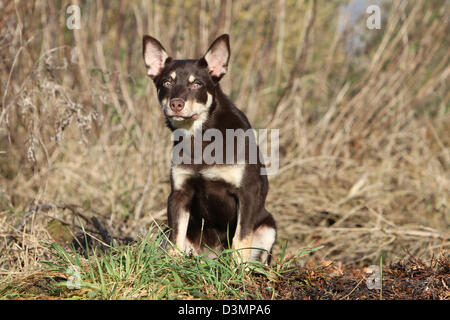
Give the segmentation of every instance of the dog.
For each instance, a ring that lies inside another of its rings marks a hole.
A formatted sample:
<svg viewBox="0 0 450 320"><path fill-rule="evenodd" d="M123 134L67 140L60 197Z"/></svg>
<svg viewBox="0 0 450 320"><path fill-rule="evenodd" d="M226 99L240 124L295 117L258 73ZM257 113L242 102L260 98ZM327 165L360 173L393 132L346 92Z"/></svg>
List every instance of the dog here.
<svg viewBox="0 0 450 320"><path fill-rule="evenodd" d="M250 134L242 145L233 146L233 160L239 155L245 154L240 163L208 163L202 159L195 161L191 148L186 148L182 153L184 159L193 160L176 164L172 163L170 172L171 192L168 198L167 213L169 231L169 239L182 253L198 255L203 254L210 257L216 257L218 252L231 247L242 261L256 260L266 264L270 263L271 251L277 235L276 223L272 215L265 207L265 202L268 191L268 176L260 174L264 165L263 160L251 161L247 151L254 150L259 154L258 146ZM251 126L246 116L223 92L219 83L227 71L230 55L229 35L223 34L214 41L201 59L178 60L171 58L158 40L148 35L143 36L143 57L148 75L153 81L157 91L157 97L165 117L167 125L174 133L182 131L180 141L174 140L173 151L183 142L193 141L197 133L201 134L212 129L226 137L227 131L231 129L241 132L249 132ZM206 151L211 142L201 141L201 151ZM229 141L226 141L219 153L224 155ZM236 136L234 142L240 137Z"/></svg>

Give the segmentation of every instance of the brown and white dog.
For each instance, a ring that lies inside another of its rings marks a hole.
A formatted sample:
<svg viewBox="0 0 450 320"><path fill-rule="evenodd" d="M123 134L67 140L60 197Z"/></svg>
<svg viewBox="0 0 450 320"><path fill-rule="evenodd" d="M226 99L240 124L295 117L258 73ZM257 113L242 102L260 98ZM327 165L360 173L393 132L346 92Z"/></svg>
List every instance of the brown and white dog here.
<svg viewBox="0 0 450 320"><path fill-rule="evenodd" d="M252 135L247 135L244 144L234 143L242 136L242 132L249 132L250 124L244 113L236 107L222 91L219 82L227 71L230 53L229 36L225 34L215 40L201 59L177 60L170 58L159 41L147 34L143 39L143 55L148 75L153 81L157 90L157 95L168 126L175 134L180 132L178 141L174 138L174 150L179 149L180 143L191 142L190 146L195 145L194 139L211 129L225 137L231 128L239 132L233 139L234 163L224 162L211 163L202 158L198 161L194 159L194 147L182 149L181 155L185 161L178 163L172 162L171 173L171 191L168 201L168 223L170 230L169 240L181 250L189 254L210 254L231 247L236 249L243 261L258 260L268 264L276 235L276 225L272 215L265 209L265 201L268 190L268 176L260 174L264 165L260 158L255 162L249 161L249 152L260 152ZM213 152L216 158L226 154L228 140ZM209 145L218 141L210 138L209 141L201 141L199 145L202 151L207 151ZM235 159L243 153L245 160L240 162Z"/></svg>

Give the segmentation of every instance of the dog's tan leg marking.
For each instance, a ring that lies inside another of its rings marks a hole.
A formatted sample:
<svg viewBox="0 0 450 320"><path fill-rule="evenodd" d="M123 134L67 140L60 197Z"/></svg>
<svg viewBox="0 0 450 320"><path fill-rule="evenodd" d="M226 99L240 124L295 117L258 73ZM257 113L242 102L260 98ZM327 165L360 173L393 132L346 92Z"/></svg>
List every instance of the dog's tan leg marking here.
<svg viewBox="0 0 450 320"><path fill-rule="evenodd" d="M237 250L239 251L235 253L235 257L239 258L243 261L241 262L246 262L250 259L252 250L250 249L252 244L253 234L251 233L252 234L248 235L241 239L240 236L234 237L233 240L233 246L232 244L233 249Z"/></svg>
<svg viewBox="0 0 450 320"><path fill-rule="evenodd" d="M248 261L251 255L251 249L250 249L252 242L253 237L253 233L249 233L251 234L241 237L241 212L239 209L238 215L236 231L232 241L232 248L239 251L234 253L235 260L239 260L239 256L242 262L244 262Z"/></svg>
<svg viewBox="0 0 450 320"><path fill-rule="evenodd" d="M181 209L177 223L177 231L178 231L176 236L175 243L178 249L182 251L186 251L186 237L189 219L189 215L190 215L188 211L184 209Z"/></svg>
<svg viewBox="0 0 450 320"><path fill-rule="evenodd" d="M255 230L253 234L252 247L257 248L261 248L261 250L255 249L251 249L251 255L250 260L259 260L262 264L267 264L268 256L271 249L275 241L276 237L276 231L273 227L262 225Z"/></svg>

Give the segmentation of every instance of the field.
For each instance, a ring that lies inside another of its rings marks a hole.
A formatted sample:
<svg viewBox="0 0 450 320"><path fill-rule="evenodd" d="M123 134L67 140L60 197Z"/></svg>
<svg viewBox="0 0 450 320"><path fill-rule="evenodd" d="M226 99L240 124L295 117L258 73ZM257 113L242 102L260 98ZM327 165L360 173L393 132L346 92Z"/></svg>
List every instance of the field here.
<svg viewBox="0 0 450 320"><path fill-rule="evenodd" d="M377 1L381 14L380 29L367 28L366 1L271 0L157 1L0 1L0 298L162 299L450 299L449 245L450 207L450 99L449 0ZM155 35L174 58L201 57L213 39L224 32L231 35L231 57L228 73L221 81L222 88L247 115L254 128L279 129L279 171L269 176L268 210L272 212L279 228L271 266L252 265L247 269L224 252L217 261L199 257L169 257L158 246L160 230L165 227L169 177L171 139L142 59L142 35ZM371 264L381 268L382 289L369 289L366 284ZM69 289L63 284L73 275L67 270L76 265L82 288ZM70 4L81 8L79 29L73 29L74 11L65 12ZM359 18L352 8L355 3L364 6Z"/></svg>

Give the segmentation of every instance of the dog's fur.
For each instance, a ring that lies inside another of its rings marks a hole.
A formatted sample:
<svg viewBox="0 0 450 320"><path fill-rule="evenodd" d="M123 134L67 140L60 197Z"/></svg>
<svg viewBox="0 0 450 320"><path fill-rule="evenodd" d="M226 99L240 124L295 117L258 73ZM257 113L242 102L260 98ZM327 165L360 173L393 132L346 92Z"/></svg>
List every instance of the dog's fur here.
<svg viewBox="0 0 450 320"><path fill-rule="evenodd" d="M258 260L268 264L272 247L276 237L276 225L272 216L265 208L265 201L268 190L268 177L259 173L264 164L258 159L256 164L249 163L247 152L244 164L207 164L203 161L199 164L194 164L194 158L189 154L192 164L171 165L171 193L168 199L168 224L171 231L169 238L180 250L192 254L204 253L213 257L211 249L217 252L230 246L238 250L243 261ZM193 139L196 132L202 133L207 129L216 128L226 137L226 129L251 129L250 123L243 112L237 108L221 90L219 82L227 71L230 52L229 37L225 34L215 40L202 58L195 60L177 60L170 58L159 41L148 35L143 37L143 54L148 76L153 79L161 107L170 130L185 129L183 139ZM250 150L254 140L248 139L245 143L245 152ZM242 152L235 143L235 154ZM208 146L208 142L202 142L203 150ZM174 147L181 142L175 140Z"/></svg>

